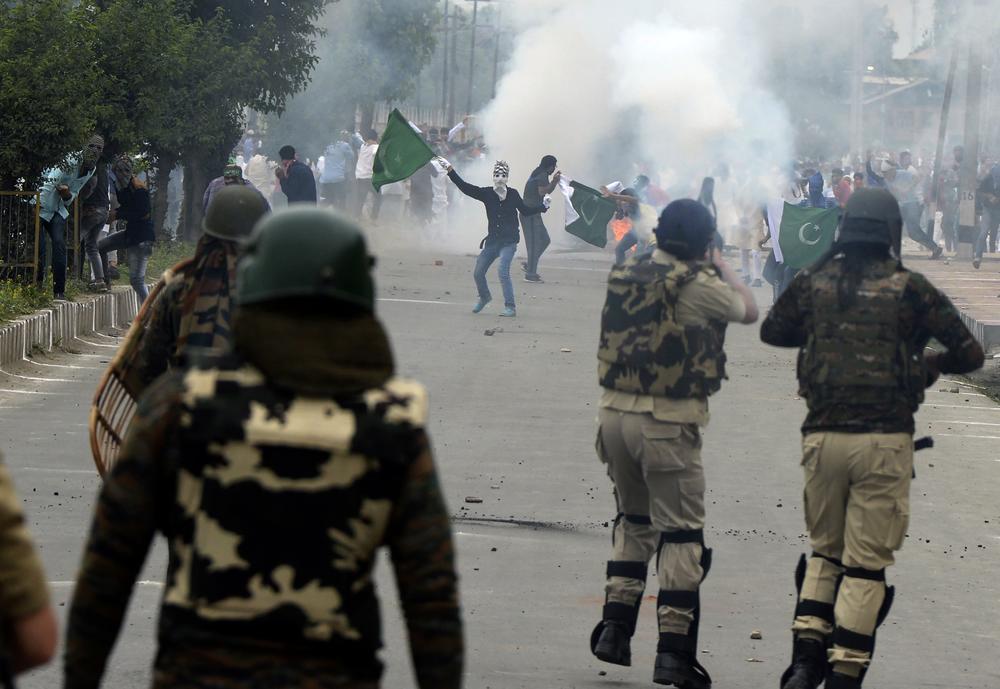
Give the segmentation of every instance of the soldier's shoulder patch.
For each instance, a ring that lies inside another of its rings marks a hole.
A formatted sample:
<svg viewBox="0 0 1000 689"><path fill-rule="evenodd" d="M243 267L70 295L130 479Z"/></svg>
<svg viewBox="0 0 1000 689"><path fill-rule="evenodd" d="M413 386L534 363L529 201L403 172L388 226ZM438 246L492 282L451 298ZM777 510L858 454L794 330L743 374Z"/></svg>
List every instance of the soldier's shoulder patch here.
<svg viewBox="0 0 1000 689"><path fill-rule="evenodd" d="M428 394L425 387L417 381L403 378L392 378L381 387L364 392L364 401L370 410L382 410L385 420L392 423L405 423L414 427L422 428L426 425L428 413Z"/></svg>

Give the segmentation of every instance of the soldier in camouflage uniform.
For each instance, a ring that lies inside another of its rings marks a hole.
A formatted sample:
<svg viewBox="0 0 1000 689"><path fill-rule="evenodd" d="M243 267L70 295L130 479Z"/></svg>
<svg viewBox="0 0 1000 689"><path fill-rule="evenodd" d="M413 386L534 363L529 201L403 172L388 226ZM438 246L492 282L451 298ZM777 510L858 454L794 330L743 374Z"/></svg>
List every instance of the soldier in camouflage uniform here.
<svg viewBox="0 0 1000 689"><path fill-rule="evenodd" d="M426 432L427 397L420 384L396 378L388 338L374 314L374 291L364 239L358 228L328 211L303 207L281 212L259 223L239 264L233 352L219 359L162 376L144 395L117 465L103 486L69 614L65 670L65 689L96 688L122 622L132 587L157 530L169 540L169 564L159 621L159 645L154 668L153 688L376 689L381 674L379 609L372 576L378 548L389 547L408 631L416 682L420 689L456 689L462 685L463 646L450 527Z"/></svg>
<svg viewBox="0 0 1000 689"><path fill-rule="evenodd" d="M193 258L178 265L165 276L166 283L153 305L150 320L135 355L134 371L139 380L138 390L144 389L171 366L177 366L194 353L221 353L230 349L232 337L230 322L231 310L230 296L235 285L236 265L241 244L249 235L255 224L268 212L268 206L259 193L248 186L228 186L214 194L203 223L203 233Z"/></svg>
<svg viewBox="0 0 1000 689"><path fill-rule="evenodd" d="M597 450L614 484L618 511L614 526L612 559L607 563L606 601L602 618L591 637L591 649L600 660L621 665L631 665L631 642L646 581L648 561L654 556L660 590L657 607L659 638L653 682L688 689L706 689L712 681L695 657L700 613L699 587L710 566L710 552L703 539L705 482L700 455L700 428L708 423L708 397L719 390L725 374L724 336L728 322L754 323L758 315L753 296L716 250L708 254L716 224L707 209L691 199L672 202L663 212L656 229L657 249L651 254L637 256L611 269L598 352L601 396Z"/></svg>
<svg viewBox="0 0 1000 689"><path fill-rule="evenodd" d="M813 553L800 560L796 581L799 591L794 623L793 661L782 678L782 689L816 689L825 679L827 689L853 689L860 687L874 650L875 631L892 605L893 589L885 585L885 569L894 562L894 552L902 546L908 524L910 483L913 469L914 419L925 389L941 373L965 373L981 367L984 353L948 299L919 274L906 270L898 259L902 220L897 202L885 190L861 189L849 199L833 250L813 268L801 272L777 301L761 328L761 338L771 345L800 348L798 367L800 391L810 410L803 425L804 511ZM924 348L935 337L948 351L925 356Z"/></svg>
<svg viewBox="0 0 1000 689"><path fill-rule="evenodd" d="M0 462L0 685L6 689L13 686L13 675L49 662L55 652L58 636L56 617L50 601L45 573L27 526L23 508L6 466Z"/></svg>

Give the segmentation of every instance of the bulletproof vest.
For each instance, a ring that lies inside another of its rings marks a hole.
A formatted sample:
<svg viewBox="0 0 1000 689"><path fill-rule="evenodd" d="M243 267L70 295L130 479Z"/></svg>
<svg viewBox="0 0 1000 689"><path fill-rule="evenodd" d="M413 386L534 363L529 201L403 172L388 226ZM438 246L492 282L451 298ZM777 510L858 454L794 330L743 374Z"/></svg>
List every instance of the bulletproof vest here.
<svg viewBox="0 0 1000 689"><path fill-rule="evenodd" d="M177 634L178 627L232 640L266 640L304 647L319 643L321 652L373 662L380 640L379 616L371 570L411 463L420 451L419 431L426 421L426 393L418 383L394 379L379 388L346 398L306 397L269 384L257 369L232 359L232 363L188 370L184 378L183 409L169 459L178 469L172 516L165 531L170 539L170 561L160 633Z"/></svg>
<svg viewBox="0 0 1000 689"><path fill-rule="evenodd" d="M889 406L905 400L914 412L923 400L925 375L922 352L911 351L911 347L900 335L900 311L902 297L909 278L908 270L896 270L859 280L855 302L847 308L840 309L837 287L845 269L841 262L833 261L812 275L810 281L812 308L811 331L807 333L806 345L799 351L798 374L801 396L808 401L810 408L842 404L854 406Z"/></svg>
<svg viewBox="0 0 1000 689"><path fill-rule="evenodd" d="M633 258L613 268L609 277L606 302L603 309L598 359L599 384L604 388L635 394L674 398L705 398L718 391L725 376L725 355L723 349L726 323L711 321L704 325L683 325L677 322L676 312L680 291L702 271L711 272L714 268L699 262L657 263L648 255Z"/></svg>

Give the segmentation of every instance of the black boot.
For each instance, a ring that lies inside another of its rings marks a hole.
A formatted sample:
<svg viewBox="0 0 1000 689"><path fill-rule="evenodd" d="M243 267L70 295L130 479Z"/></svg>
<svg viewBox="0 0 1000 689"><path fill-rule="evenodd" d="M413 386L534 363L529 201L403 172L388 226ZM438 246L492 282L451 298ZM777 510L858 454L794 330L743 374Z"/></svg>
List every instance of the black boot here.
<svg viewBox="0 0 1000 689"><path fill-rule="evenodd" d="M600 623L592 636L592 652L599 659L608 663L625 666L631 666L631 654L630 647L631 631L625 622L614 620L605 620Z"/></svg>
<svg viewBox="0 0 1000 689"><path fill-rule="evenodd" d="M826 689L860 689L862 685L861 679L845 675L836 672L832 672L827 676L825 685Z"/></svg>
<svg viewBox="0 0 1000 689"><path fill-rule="evenodd" d="M707 672L695 659L693 654L681 652L670 651L657 653L654 669L653 682L657 684L674 686L680 689L710 689L712 682Z"/></svg>
<svg viewBox="0 0 1000 689"><path fill-rule="evenodd" d="M785 671L781 679L781 689L817 689L823 682L827 669L827 655L825 646L821 641L813 639L798 638L794 641L792 665Z"/></svg>

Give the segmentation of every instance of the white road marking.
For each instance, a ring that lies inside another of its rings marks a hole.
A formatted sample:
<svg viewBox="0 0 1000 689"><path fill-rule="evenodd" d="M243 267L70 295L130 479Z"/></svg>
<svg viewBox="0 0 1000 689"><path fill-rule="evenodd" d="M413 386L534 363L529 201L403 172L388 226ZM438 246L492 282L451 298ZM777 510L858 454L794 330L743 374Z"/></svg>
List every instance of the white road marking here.
<svg viewBox="0 0 1000 689"><path fill-rule="evenodd" d="M1000 423L980 422L976 422L956 420L930 420L930 423L945 424L957 424L977 426L985 426L1000 427Z"/></svg>
<svg viewBox="0 0 1000 689"><path fill-rule="evenodd" d="M15 471L29 471L47 473L83 474L98 475L96 469L67 469L61 468L39 467L21 466L23 467L14 466L9 467Z"/></svg>
<svg viewBox="0 0 1000 689"><path fill-rule="evenodd" d="M921 406L928 407L943 408L981 410L1000 412L1000 407L979 406L971 405L955 405L931 403L926 403Z"/></svg>
<svg viewBox="0 0 1000 689"><path fill-rule="evenodd" d="M56 378L34 377L17 374L1 369L0 370L0 374L25 380L47 382L73 383L82 382L77 380Z"/></svg>
<svg viewBox="0 0 1000 689"><path fill-rule="evenodd" d="M96 370L102 367L79 366L60 364L54 364L38 362L24 357L23 361L38 366L60 368L86 370Z"/></svg>
<svg viewBox="0 0 1000 689"><path fill-rule="evenodd" d="M934 437L952 437L961 438L984 439L989 439L1000 440L1000 436L975 435L957 434L940 433L936 433Z"/></svg>
<svg viewBox="0 0 1000 689"><path fill-rule="evenodd" d="M78 337L74 338L89 345L97 347L117 349L119 348L119 345L111 345L94 342L81 338L83 337Z"/></svg>
<svg viewBox="0 0 1000 689"><path fill-rule="evenodd" d="M119 339L119 336L108 336L102 333L95 331L91 334L107 339L111 339L115 340Z"/></svg>
<svg viewBox="0 0 1000 689"><path fill-rule="evenodd" d="M32 391L22 390L4 389L0 388L0 393L22 394L35 395L58 395L63 396L71 393L57 392L50 392Z"/></svg>
<svg viewBox="0 0 1000 689"><path fill-rule="evenodd" d="M422 300L410 299L388 298L380 298L376 301L385 302L407 303L430 304L453 305L457 304L456 302L452 302L436 300Z"/></svg>

